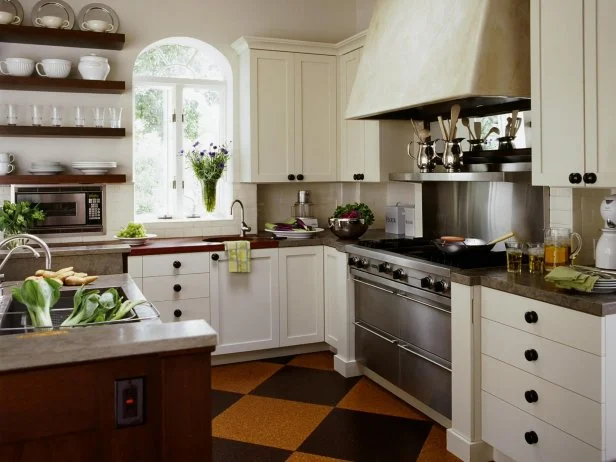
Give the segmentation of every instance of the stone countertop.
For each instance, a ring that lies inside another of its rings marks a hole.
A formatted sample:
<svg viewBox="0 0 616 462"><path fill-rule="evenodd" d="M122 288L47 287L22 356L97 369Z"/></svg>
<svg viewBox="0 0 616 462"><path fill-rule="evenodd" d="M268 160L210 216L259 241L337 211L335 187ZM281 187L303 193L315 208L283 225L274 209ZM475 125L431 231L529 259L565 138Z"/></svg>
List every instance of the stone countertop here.
<svg viewBox="0 0 616 462"><path fill-rule="evenodd" d="M597 316L604 316L616 314L616 294L589 294L557 288L554 284L545 281L543 275L531 274L526 271L518 274L508 273L505 268L493 268L489 269L461 270L453 270L451 276L452 282L468 285L479 285L501 291L541 301L577 311Z"/></svg>
<svg viewBox="0 0 616 462"><path fill-rule="evenodd" d="M131 249L130 246L126 244L112 243L100 243L95 243L89 244L83 243L77 244L73 243L59 244L50 244L49 246L52 256L77 256L103 254L130 253ZM22 252L16 252L11 255L11 259L18 258L32 258L32 253L24 251ZM0 251L0 255L5 255L9 252L6 250ZM34 243L33 248L38 251L39 250L38 244Z"/></svg>
<svg viewBox="0 0 616 462"><path fill-rule="evenodd" d="M105 326L96 326L54 330L46 332L0 336L0 373L16 370L43 367L87 361L100 360L197 348L213 348L216 344L216 332L203 320L163 323L158 320L153 320ZM128 298L144 298L128 274L118 275L102 276L87 288L96 288L121 287ZM6 295L0 298L4 307L10 296ZM67 291L72 288L62 288Z"/></svg>

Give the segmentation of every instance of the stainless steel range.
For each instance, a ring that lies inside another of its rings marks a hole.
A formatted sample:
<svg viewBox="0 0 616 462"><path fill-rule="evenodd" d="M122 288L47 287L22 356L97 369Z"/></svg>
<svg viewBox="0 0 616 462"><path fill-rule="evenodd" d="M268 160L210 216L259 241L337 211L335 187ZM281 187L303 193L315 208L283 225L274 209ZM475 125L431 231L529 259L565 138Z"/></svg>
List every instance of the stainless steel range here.
<svg viewBox="0 0 616 462"><path fill-rule="evenodd" d="M450 276L452 268L499 266L506 264L504 252L490 252L482 258L470 260L454 259L441 253L428 239L390 239L370 241L361 241L357 244L345 246L355 291L356 360L368 368L447 418L451 419L451 316Z"/></svg>

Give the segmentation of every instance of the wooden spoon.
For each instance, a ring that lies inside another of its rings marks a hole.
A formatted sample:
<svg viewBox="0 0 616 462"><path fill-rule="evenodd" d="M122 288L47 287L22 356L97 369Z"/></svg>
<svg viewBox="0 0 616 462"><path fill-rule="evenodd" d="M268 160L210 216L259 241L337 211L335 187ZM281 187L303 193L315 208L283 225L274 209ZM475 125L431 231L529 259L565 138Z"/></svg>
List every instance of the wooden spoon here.
<svg viewBox="0 0 616 462"><path fill-rule="evenodd" d="M419 133L419 132L416 125L414 120L411 117L410 121L412 125L413 130L418 139L421 139Z"/></svg>
<svg viewBox="0 0 616 462"><path fill-rule="evenodd" d="M509 136L515 137L515 128L517 121L519 110L518 111L517 109L512 111L511 120L511 126L509 134Z"/></svg>
<svg viewBox="0 0 616 462"><path fill-rule="evenodd" d="M431 133L429 129L423 128L419 130L419 137L422 142L425 142L429 140L431 136Z"/></svg>
<svg viewBox="0 0 616 462"><path fill-rule="evenodd" d="M454 139L457 129L457 123L459 116L461 108L459 104L455 104L451 107L450 122L450 129L451 139Z"/></svg>
<svg viewBox="0 0 616 462"><path fill-rule="evenodd" d="M469 136L469 140L473 140L475 139L471 131L470 126L470 122L468 118L462 118L462 123L467 129Z"/></svg>
<svg viewBox="0 0 616 462"><path fill-rule="evenodd" d="M474 124L475 139L482 139L481 134L481 122L479 121L475 121Z"/></svg>
<svg viewBox="0 0 616 462"><path fill-rule="evenodd" d="M503 235L489 242L487 245L492 245L506 240L515 236L515 234L514 232L510 232L508 233Z"/></svg>
<svg viewBox="0 0 616 462"><path fill-rule="evenodd" d="M443 137L446 141L449 141L449 138L447 130L446 130L444 122L442 116L439 115L437 118Z"/></svg>

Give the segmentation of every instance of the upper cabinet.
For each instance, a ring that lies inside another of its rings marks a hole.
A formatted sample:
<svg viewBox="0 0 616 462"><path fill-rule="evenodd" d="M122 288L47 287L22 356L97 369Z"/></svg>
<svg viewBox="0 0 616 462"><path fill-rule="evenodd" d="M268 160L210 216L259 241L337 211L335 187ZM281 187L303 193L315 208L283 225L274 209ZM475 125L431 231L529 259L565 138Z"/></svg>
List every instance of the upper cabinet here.
<svg viewBox="0 0 616 462"><path fill-rule="evenodd" d="M266 45L271 49L264 49L262 42L256 43L254 39L242 38L233 44L240 57L240 115L241 181L252 182L335 181L337 176L336 99L336 55L328 48L278 46L274 40Z"/></svg>
<svg viewBox="0 0 616 462"><path fill-rule="evenodd" d="M612 0L532 0L531 10L532 111L533 135L533 184L551 186L569 186L612 187L616 185L616 132L612 126L615 120L613 109L616 105L616 64L612 58L613 51L616 47L616 29L612 26L616 16L616 3Z"/></svg>

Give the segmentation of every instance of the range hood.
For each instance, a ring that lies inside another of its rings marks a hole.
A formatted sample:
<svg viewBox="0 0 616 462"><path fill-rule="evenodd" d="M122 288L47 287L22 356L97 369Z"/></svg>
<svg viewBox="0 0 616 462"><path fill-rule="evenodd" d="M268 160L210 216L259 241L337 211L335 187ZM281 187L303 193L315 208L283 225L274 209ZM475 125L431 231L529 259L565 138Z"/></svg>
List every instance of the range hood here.
<svg viewBox="0 0 616 462"><path fill-rule="evenodd" d="M530 110L530 0L377 0L358 70L346 111L346 119L415 119L427 121L435 120L438 115L448 115L452 104L457 103L462 107L461 116L481 116L509 112L513 109Z"/></svg>

